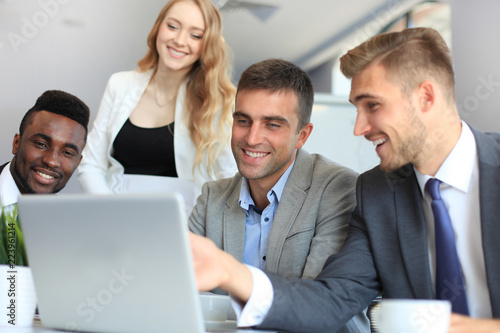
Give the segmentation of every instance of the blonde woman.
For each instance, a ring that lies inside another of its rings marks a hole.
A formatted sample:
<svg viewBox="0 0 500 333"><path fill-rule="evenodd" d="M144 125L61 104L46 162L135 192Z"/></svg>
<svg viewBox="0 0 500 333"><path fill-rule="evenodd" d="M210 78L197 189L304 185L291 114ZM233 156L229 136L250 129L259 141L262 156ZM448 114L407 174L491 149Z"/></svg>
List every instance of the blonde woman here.
<svg viewBox="0 0 500 333"><path fill-rule="evenodd" d="M78 170L79 180L84 192L97 193L112 193L130 191L128 175L167 176L193 182L197 192L205 181L233 176L237 170L229 145L232 106L234 101L235 88L230 81L225 43L221 35L221 16L210 0L171 0L162 9L148 37L149 52L139 61L137 70L117 73L110 78L84 152L82 162ZM144 191L148 191L146 183L140 183Z"/></svg>

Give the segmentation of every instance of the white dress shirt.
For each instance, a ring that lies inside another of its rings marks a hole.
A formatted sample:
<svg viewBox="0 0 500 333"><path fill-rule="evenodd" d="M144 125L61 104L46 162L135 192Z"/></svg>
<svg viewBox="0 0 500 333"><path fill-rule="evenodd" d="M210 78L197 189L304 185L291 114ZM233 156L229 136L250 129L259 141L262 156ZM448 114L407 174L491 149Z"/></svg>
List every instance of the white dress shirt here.
<svg viewBox="0 0 500 333"><path fill-rule="evenodd" d="M10 167L11 163L9 162L2 171L0 175L0 207L7 207L13 205L17 203L20 192L14 180L10 171Z"/></svg>
<svg viewBox="0 0 500 333"><path fill-rule="evenodd" d="M470 316L480 318L492 318L492 311L487 283L481 232L478 160L476 142L474 136L466 123L462 121L462 133L457 143L434 177L442 182L440 189L441 196L448 210L455 235L457 250L462 268ZM432 176L420 174L415 168L416 175L422 194L423 208L427 225L427 230L431 276L435 286L435 271L436 263L434 217L431 206L432 199L425 189L426 182Z"/></svg>
<svg viewBox="0 0 500 333"><path fill-rule="evenodd" d="M233 308L237 317L237 325L240 327L249 327L258 325L262 323L272 304L274 295L272 284L266 274L261 270L250 265L245 265L250 271L252 275L253 285L254 286L250 297L246 304L243 304L231 296Z"/></svg>

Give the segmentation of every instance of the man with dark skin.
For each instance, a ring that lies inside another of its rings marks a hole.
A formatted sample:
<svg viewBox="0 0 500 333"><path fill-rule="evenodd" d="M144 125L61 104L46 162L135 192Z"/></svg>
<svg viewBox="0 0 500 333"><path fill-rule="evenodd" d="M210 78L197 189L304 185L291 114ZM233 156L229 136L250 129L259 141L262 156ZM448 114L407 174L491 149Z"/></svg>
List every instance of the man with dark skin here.
<svg viewBox="0 0 500 333"><path fill-rule="evenodd" d="M79 164L82 157L82 151L85 145L90 111L87 106L79 99L73 95L60 91L52 90L47 91L38 98L35 105L25 114L21 123L19 133L14 136L12 151L14 156L11 162L0 166L0 198L2 207L11 205L16 203L19 194L33 193L40 194L56 193L62 190Z"/></svg>

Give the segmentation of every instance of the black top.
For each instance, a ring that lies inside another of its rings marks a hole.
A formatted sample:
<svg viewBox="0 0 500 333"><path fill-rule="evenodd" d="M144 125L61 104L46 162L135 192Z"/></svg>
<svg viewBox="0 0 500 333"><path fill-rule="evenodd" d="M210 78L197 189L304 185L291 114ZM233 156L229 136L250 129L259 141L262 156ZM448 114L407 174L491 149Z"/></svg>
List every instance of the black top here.
<svg viewBox="0 0 500 333"><path fill-rule="evenodd" d="M174 145L174 122L166 126L155 128L144 128L136 126L127 120L115 138L113 145L114 150L113 157L119 161L124 166L125 174L136 174L177 177L175 164Z"/></svg>

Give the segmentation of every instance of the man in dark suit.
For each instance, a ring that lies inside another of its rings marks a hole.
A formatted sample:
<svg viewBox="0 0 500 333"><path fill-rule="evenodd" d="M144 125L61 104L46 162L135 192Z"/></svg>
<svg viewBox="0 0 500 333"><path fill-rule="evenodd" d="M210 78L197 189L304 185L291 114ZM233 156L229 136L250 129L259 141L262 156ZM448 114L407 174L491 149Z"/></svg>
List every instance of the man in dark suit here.
<svg viewBox="0 0 500 333"><path fill-rule="evenodd" d="M294 331L322 332L335 330L356 312L363 308L382 290L388 298L445 299L451 300L453 312L449 332L500 332L500 316L500 242L500 135L482 133L460 120L454 98L454 75L450 52L440 35L432 29L418 28L376 36L341 57L341 69L347 77L352 78L350 100L358 110L354 133L373 142L381 161L379 166L361 175L357 182L357 206L352 214L349 235L341 251L329 259L315 281L289 280L276 275L251 272L227 254L221 252L206 239L191 235L198 285L200 289L210 289L219 286L231 293L242 304L239 325Z"/></svg>
<svg viewBox="0 0 500 333"><path fill-rule="evenodd" d="M86 142L88 121L90 113L88 107L78 98L62 91L52 90L44 93L38 98L34 106L25 114L20 125L19 133L14 136L12 152L14 156L10 162L0 166L0 202L2 208L17 203L18 194L33 193L55 193L63 189L81 160L81 154Z"/></svg>

